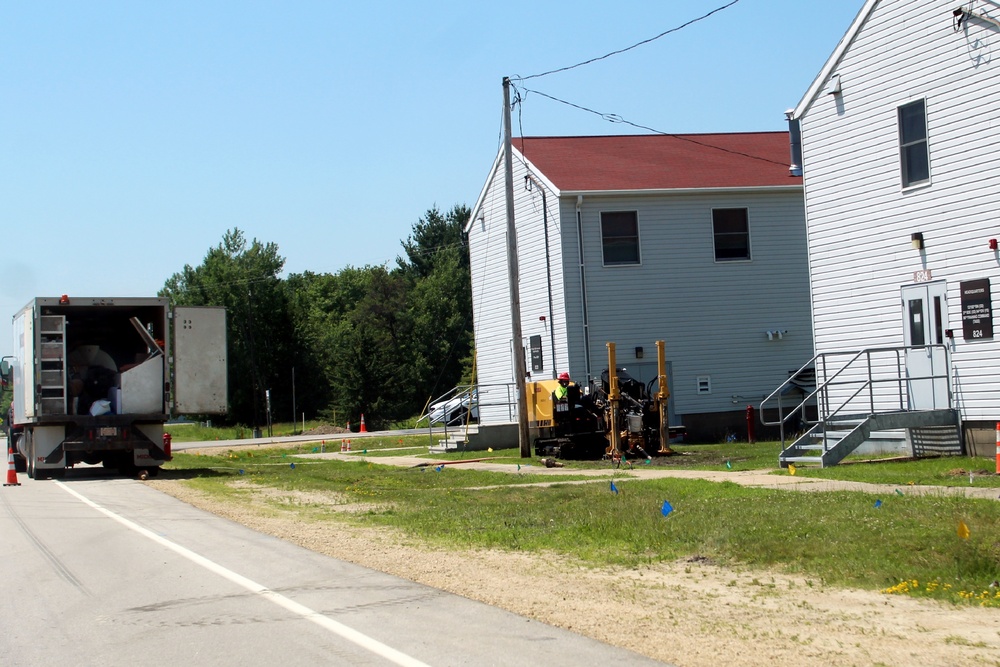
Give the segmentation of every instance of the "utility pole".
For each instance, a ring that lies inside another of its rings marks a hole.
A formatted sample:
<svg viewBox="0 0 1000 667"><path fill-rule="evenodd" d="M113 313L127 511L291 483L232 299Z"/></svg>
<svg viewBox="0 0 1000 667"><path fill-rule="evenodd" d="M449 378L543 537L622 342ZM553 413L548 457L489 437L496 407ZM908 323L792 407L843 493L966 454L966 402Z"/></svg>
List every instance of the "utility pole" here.
<svg viewBox="0 0 1000 667"><path fill-rule="evenodd" d="M519 450L521 458L529 458L531 454L527 420L527 401L525 393L526 372L523 348L519 288L519 275L516 232L514 214L510 90L510 81L508 77L503 77L504 109L503 113L504 135L506 209L507 223L507 253L511 308L515 390L517 405Z"/></svg>

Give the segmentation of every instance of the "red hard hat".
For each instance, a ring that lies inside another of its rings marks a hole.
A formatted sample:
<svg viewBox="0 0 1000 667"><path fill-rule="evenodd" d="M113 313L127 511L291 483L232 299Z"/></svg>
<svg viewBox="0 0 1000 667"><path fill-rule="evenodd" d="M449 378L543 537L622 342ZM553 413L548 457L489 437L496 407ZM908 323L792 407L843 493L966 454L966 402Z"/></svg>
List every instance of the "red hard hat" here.
<svg viewBox="0 0 1000 667"><path fill-rule="evenodd" d="M559 380L565 380L569 381L571 379L569 374L567 373L569 372L562 372L558 377Z"/></svg>

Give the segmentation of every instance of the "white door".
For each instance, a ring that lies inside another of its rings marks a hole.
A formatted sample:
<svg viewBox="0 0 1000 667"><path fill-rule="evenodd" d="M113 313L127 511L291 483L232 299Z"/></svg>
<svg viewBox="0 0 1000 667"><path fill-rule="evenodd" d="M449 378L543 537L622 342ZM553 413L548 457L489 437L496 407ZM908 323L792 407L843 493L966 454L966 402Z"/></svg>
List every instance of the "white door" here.
<svg viewBox="0 0 1000 667"><path fill-rule="evenodd" d="M228 409L226 310L221 307L175 307L174 312L173 342L174 358L174 388L175 414L225 414Z"/></svg>
<svg viewBox="0 0 1000 667"><path fill-rule="evenodd" d="M906 374L907 378L908 408L914 410L950 408L948 378L947 357L944 332L947 327L947 281L937 281L902 286L901 291L903 318Z"/></svg>

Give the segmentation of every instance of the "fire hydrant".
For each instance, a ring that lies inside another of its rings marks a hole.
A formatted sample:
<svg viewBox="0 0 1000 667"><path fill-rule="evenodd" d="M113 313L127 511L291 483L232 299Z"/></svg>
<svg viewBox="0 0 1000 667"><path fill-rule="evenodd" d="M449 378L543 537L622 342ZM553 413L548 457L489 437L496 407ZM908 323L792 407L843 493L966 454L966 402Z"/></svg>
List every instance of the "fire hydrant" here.
<svg viewBox="0 0 1000 667"><path fill-rule="evenodd" d="M164 459L168 461L172 460L171 445L172 437L170 433L163 433L163 443Z"/></svg>
<svg viewBox="0 0 1000 667"><path fill-rule="evenodd" d="M747 429L748 443L755 443L755 410L752 405L748 405L746 409L746 419Z"/></svg>

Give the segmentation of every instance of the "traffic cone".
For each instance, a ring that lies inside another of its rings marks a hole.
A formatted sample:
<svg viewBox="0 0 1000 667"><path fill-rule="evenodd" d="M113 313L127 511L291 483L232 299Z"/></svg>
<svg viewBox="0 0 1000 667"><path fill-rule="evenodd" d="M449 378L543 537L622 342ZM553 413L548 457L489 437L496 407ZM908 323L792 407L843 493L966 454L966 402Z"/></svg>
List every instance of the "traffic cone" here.
<svg viewBox="0 0 1000 667"><path fill-rule="evenodd" d="M340 450L342 453L347 451L346 446L346 440L342 439L341 444L341 448Z"/></svg>
<svg viewBox="0 0 1000 667"><path fill-rule="evenodd" d="M8 469L6 481L3 486L21 486L17 479L13 448L11 445L8 450Z"/></svg>
<svg viewBox="0 0 1000 667"><path fill-rule="evenodd" d="M1000 422L997 422L996 427L996 473L1000 476Z"/></svg>
<svg viewBox="0 0 1000 667"><path fill-rule="evenodd" d="M348 453L351 452L351 443L350 439L348 439L346 445L346 450Z"/></svg>
<svg viewBox="0 0 1000 667"><path fill-rule="evenodd" d="M360 419L360 432L363 433L367 432L364 415L362 412Z"/></svg>

